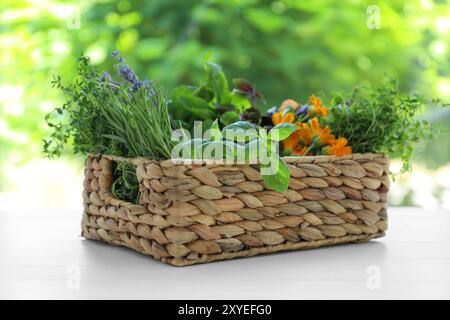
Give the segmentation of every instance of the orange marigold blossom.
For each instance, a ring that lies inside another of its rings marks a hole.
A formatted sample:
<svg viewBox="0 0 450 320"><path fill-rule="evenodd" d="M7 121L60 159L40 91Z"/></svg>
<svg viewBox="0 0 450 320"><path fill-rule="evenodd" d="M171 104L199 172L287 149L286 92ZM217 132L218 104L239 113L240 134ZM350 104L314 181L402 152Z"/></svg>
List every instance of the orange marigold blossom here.
<svg viewBox="0 0 450 320"><path fill-rule="evenodd" d="M300 138L304 143L306 145L311 145L312 143L316 143L320 145L324 145L332 143L335 139L334 135L331 134L331 130L328 125L324 128L319 122L317 117L315 117L308 123L302 123L299 132Z"/></svg>
<svg viewBox="0 0 450 320"><path fill-rule="evenodd" d="M281 123L282 119L282 112L277 112L272 115L272 121L274 125L276 125L280 123Z"/></svg>
<svg viewBox="0 0 450 320"><path fill-rule="evenodd" d="M313 109L312 111L314 115L319 116L327 116L328 114L328 108L321 106L319 107L313 107Z"/></svg>
<svg viewBox="0 0 450 320"><path fill-rule="evenodd" d="M282 141L284 150L290 153L292 153L298 145L300 141L299 130L294 131L289 137Z"/></svg>
<svg viewBox="0 0 450 320"><path fill-rule="evenodd" d="M307 146L298 146L293 150L292 154L294 155L301 156L308 155L312 155L311 153L305 154L307 152L308 148Z"/></svg>
<svg viewBox="0 0 450 320"><path fill-rule="evenodd" d="M284 122L293 123L295 120L295 115L291 113L287 113L283 118Z"/></svg>
<svg viewBox="0 0 450 320"><path fill-rule="evenodd" d="M311 105L316 106L321 106L322 104L321 99L318 97L314 95L312 95L309 97L309 101Z"/></svg>
<svg viewBox="0 0 450 320"><path fill-rule="evenodd" d="M283 112L279 111L281 112L277 112L272 115L272 121L274 125L277 125L284 122L293 123L295 119L295 115L291 113L286 113L288 114L283 115Z"/></svg>
<svg viewBox="0 0 450 320"><path fill-rule="evenodd" d="M285 99L281 104L279 108L279 111L283 111L289 107L290 107L294 110L296 110L301 106L295 100L291 99Z"/></svg>
<svg viewBox="0 0 450 320"><path fill-rule="evenodd" d="M313 95L309 97L309 101L312 106L311 110L309 111L315 116L327 116L328 114L328 108L322 105L322 102L320 98L314 95Z"/></svg>
<svg viewBox="0 0 450 320"><path fill-rule="evenodd" d="M329 146L327 149L328 149L328 154L331 155L341 156L348 155L352 154L352 150L351 146L347 146L348 141L347 140L347 139L343 137L339 137L339 138L334 140Z"/></svg>

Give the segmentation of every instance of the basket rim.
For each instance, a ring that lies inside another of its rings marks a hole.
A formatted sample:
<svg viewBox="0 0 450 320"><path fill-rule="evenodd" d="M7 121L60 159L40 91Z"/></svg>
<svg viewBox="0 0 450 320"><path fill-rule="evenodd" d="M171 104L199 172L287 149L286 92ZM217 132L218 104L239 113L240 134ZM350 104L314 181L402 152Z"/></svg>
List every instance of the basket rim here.
<svg viewBox="0 0 450 320"><path fill-rule="evenodd" d="M210 159L176 159L156 160L145 157L126 157L113 155L88 153L89 158L101 157L109 160L121 162L129 162L134 164L147 163L165 163L175 165L222 165L226 166L245 165L257 165L261 163L259 161L255 162L238 163L234 160ZM332 162L346 160L372 160L377 158L379 159L383 158L389 160L389 159L384 153L356 153L351 155L339 156L330 155L308 156L285 156L281 157L287 164L296 163L302 163L306 164Z"/></svg>

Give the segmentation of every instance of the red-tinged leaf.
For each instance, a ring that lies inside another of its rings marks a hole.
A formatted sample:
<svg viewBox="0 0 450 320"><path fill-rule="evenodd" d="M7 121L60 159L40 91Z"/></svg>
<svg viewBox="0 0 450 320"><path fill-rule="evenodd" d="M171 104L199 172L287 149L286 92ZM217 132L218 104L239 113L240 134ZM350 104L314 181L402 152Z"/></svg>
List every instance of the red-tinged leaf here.
<svg viewBox="0 0 450 320"><path fill-rule="evenodd" d="M254 85L247 80L245 79L239 78L237 79L233 79L233 82L237 89L238 89L247 93L253 93L255 90Z"/></svg>

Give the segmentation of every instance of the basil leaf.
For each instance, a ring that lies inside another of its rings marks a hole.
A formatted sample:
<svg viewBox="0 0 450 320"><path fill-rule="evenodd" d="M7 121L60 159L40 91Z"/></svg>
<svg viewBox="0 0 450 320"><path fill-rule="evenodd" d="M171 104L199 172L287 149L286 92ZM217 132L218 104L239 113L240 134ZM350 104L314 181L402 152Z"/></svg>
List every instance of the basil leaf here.
<svg viewBox="0 0 450 320"><path fill-rule="evenodd" d="M173 90L172 95L172 100L170 104L170 111L171 115L174 120L182 120L190 124L192 122L195 120L200 120L213 119L214 117L215 111L214 107L205 100L195 95L195 88L187 86L179 86ZM191 125L188 125L187 128L191 128Z"/></svg>
<svg viewBox="0 0 450 320"><path fill-rule="evenodd" d="M220 130L218 123L218 119L217 119L212 122L214 123L212 123L210 128L213 129L218 129Z"/></svg>
<svg viewBox="0 0 450 320"><path fill-rule="evenodd" d="M241 112L242 112L250 108L251 106L251 104L246 94L242 94L238 92L235 90L234 89L230 96L231 102L236 108L238 110Z"/></svg>
<svg viewBox="0 0 450 320"><path fill-rule="evenodd" d="M247 142L258 138L258 131L256 127L252 123L245 121L239 121L226 126L222 130L222 134L224 138L232 141Z"/></svg>
<svg viewBox="0 0 450 320"><path fill-rule="evenodd" d="M268 137L266 129L262 128L263 127L258 127L259 136L262 140L263 141L267 141L268 139Z"/></svg>
<svg viewBox="0 0 450 320"><path fill-rule="evenodd" d="M193 122L195 120L203 120L210 119L214 118L215 109L204 100L198 97L188 94L187 91L177 89L177 93L172 97L172 101L170 105L170 111L173 119L178 120L184 120L189 123Z"/></svg>
<svg viewBox="0 0 450 320"><path fill-rule="evenodd" d="M230 93L228 83L226 78L223 72L221 67L219 65L209 61L205 62L205 67L207 75L207 86L212 89L216 98L219 104L223 104L229 101L229 97Z"/></svg>
<svg viewBox="0 0 450 320"><path fill-rule="evenodd" d="M259 158L260 153L265 151L264 148L265 146L260 139L254 139L244 145L244 153L243 155L245 163L256 163ZM238 155L238 157L240 156L242 155Z"/></svg>
<svg viewBox="0 0 450 320"><path fill-rule="evenodd" d="M251 123L247 121L238 121L236 122L226 126L223 130L235 129L252 130L256 130L256 126Z"/></svg>
<svg viewBox="0 0 450 320"><path fill-rule="evenodd" d="M210 128L210 140L214 141L218 141L222 140L222 135L219 127L218 120L217 118L212 124Z"/></svg>
<svg viewBox="0 0 450 320"><path fill-rule="evenodd" d="M204 85L196 90L194 94L195 94L195 96L199 97L208 102L211 102L214 98L214 91L210 88L208 86Z"/></svg>
<svg viewBox="0 0 450 320"><path fill-rule="evenodd" d="M280 123L269 131L268 138L270 140L277 141L281 141L286 139L287 138L298 129L296 125L289 123Z"/></svg>
<svg viewBox="0 0 450 320"><path fill-rule="evenodd" d="M206 141L201 146L202 158L205 159L229 159L227 160L235 159L237 155L243 151L243 147L238 144L234 143L230 141Z"/></svg>
<svg viewBox="0 0 450 320"><path fill-rule="evenodd" d="M228 111L224 113L223 113L221 117L220 118L221 123L226 126L235 122L239 120L239 118L240 118L238 113L234 111Z"/></svg>
<svg viewBox="0 0 450 320"><path fill-rule="evenodd" d="M274 153L272 153L269 159L270 160L268 164L261 164L261 175L263 180L267 185L269 187L276 191L281 192L285 192L288 188L290 177L290 171L284 160Z"/></svg>

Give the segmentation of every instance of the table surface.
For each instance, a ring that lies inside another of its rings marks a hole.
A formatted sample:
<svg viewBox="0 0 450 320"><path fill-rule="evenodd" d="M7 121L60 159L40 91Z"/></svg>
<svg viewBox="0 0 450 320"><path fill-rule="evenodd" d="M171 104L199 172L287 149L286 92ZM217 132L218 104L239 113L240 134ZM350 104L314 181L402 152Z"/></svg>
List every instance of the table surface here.
<svg viewBox="0 0 450 320"><path fill-rule="evenodd" d="M24 212L0 212L0 298L7 299L322 299L423 299L450 299L450 215L448 211L438 210L429 211L415 208L390 208L390 225L387 236L367 243L342 245L311 250L294 251L178 268L164 264L126 248L112 246L95 241L84 240L79 236L81 213L77 210L30 211Z"/></svg>

